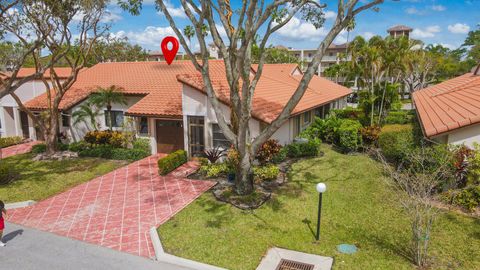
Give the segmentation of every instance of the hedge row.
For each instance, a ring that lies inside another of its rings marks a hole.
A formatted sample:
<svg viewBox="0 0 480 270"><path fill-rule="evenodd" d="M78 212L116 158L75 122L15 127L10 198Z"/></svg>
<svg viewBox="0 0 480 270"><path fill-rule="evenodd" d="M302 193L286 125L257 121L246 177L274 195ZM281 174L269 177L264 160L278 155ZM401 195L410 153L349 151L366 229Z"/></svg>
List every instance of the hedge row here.
<svg viewBox="0 0 480 270"><path fill-rule="evenodd" d="M7 147L21 143L23 140L23 138L18 136L14 136L10 137L1 137L0 140L0 148L4 148Z"/></svg>
<svg viewBox="0 0 480 270"><path fill-rule="evenodd" d="M159 159L158 162L158 166L160 175L165 175L174 170L183 164L187 162L187 155L186 151L182 150L178 150L172 153L171 153L164 157Z"/></svg>
<svg viewBox="0 0 480 270"><path fill-rule="evenodd" d="M389 161L397 163L403 160L407 153L412 150L415 146L414 142L413 129L412 125L387 125L382 128L379 136L378 143L379 148L381 149L383 154Z"/></svg>

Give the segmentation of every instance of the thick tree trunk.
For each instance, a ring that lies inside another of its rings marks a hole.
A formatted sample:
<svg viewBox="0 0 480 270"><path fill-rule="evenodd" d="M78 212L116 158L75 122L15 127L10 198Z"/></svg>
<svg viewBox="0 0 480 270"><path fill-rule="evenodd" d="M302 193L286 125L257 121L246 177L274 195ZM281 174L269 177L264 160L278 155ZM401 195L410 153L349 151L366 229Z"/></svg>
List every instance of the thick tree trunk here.
<svg viewBox="0 0 480 270"><path fill-rule="evenodd" d="M242 195L247 195L252 193L254 189L253 184L253 178L252 159L250 154L246 151L239 151L239 152L244 152L243 157L240 153L240 162L238 166L236 174L235 189L237 194Z"/></svg>
<svg viewBox="0 0 480 270"><path fill-rule="evenodd" d="M240 195L246 195L250 194L254 191L253 182L253 172L252 165L255 155L251 153L251 142L249 134L249 128L248 124L250 116L239 120L238 125L239 125L238 134L238 140L237 149L239 156L239 162L236 173L236 178L235 185L236 193Z"/></svg>
<svg viewBox="0 0 480 270"><path fill-rule="evenodd" d="M53 113L50 119L48 119L50 123L49 124L45 129L44 132L45 136L46 152L47 155L53 155L58 149L58 131L59 123L58 125L59 117L58 113Z"/></svg>

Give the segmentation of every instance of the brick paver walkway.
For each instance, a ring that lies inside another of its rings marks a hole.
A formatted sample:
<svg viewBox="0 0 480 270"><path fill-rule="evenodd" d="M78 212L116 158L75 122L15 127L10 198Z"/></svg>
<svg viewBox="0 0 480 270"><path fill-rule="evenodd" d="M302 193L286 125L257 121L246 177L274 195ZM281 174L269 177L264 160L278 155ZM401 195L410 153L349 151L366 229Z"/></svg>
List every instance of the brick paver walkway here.
<svg viewBox="0 0 480 270"><path fill-rule="evenodd" d="M114 171L73 188L65 192L38 203L30 207L13 210L10 214L9 221L31 227L118 250L146 257L153 257L154 253L149 234L149 228L162 224L215 184L209 181L191 180L170 175L163 177L158 175L157 156L151 156ZM192 162L184 166L191 170ZM180 175L177 170L175 174Z"/></svg>
<svg viewBox="0 0 480 270"><path fill-rule="evenodd" d="M32 147L33 146L41 142L37 141L31 141L33 142L29 142L11 146L4 148L0 149L0 158L5 158L16 155L21 154L23 154L31 151Z"/></svg>

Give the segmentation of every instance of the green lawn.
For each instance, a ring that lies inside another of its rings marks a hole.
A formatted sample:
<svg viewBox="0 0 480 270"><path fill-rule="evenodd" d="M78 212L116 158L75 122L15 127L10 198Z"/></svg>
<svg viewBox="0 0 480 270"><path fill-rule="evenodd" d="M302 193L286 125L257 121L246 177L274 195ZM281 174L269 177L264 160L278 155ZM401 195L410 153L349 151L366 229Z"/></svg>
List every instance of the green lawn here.
<svg viewBox="0 0 480 270"><path fill-rule="evenodd" d="M7 203L29 200L41 200L66 190L71 187L87 181L111 171L126 164L124 161L117 161L94 158L82 158L60 161L32 161L32 154L24 154L1 159L0 162L5 163L17 173L18 173L17 180L6 185L0 185L0 199Z"/></svg>
<svg viewBox="0 0 480 270"><path fill-rule="evenodd" d="M322 146L325 156L300 162L294 165L291 175L291 182L286 186L268 203L255 211L242 211L231 206L215 201L210 193L205 194L158 229L164 246L169 253L230 269L255 269L268 248L274 246L334 257L336 269L415 269L405 255L410 235L408 222L390 189L385 183L380 168L377 163L364 155L343 155L332 150L327 146ZM480 269L480 220L453 213L442 213L435 224L431 242L431 254L435 264L433 269ZM316 182L326 182L327 190L325 194L320 242L316 243L314 239L318 198L315 188ZM359 246L359 252L353 255L338 254L335 246L342 243L351 243Z"/></svg>

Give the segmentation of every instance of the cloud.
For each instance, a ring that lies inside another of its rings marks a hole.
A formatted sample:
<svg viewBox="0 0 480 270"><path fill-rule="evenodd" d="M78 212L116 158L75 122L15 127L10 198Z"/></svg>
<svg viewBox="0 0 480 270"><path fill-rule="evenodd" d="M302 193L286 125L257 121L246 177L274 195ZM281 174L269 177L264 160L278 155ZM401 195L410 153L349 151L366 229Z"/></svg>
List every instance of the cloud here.
<svg viewBox="0 0 480 270"><path fill-rule="evenodd" d="M110 33L111 37L120 38L127 37L130 42L144 46L150 48L155 47L159 47L161 42L164 37L169 36L176 36L172 28L170 27L162 27L148 26L142 31L137 32L133 31L129 31L127 32L122 30L115 33Z"/></svg>
<svg viewBox="0 0 480 270"><path fill-rule="evenodd" d="M441 28L437 25L433 25L435 26L429 26L423 29L419 28L414 29L412 32L412 37L415 38L431 38L435 36L435 34L440 32L441 30Z"/></svg>
<svg viewBox="0 0 480 270"><path fill-rule="evenodd" d="M432 5L430 8L434 11L440 11L438 12L442 11L445 11L446 9L446 7L442 5Z"/></svg>
<svg viewBox="0 0 480 270"><path fill-rule="evenodd" d="M469 32L470 28L467 24L459 23L457 23L453 25L448 25L448 29L451 33L458 34L465 34Z"/></svg>
<svg viewBox="0 0 480 270"><path fill-rule="evenodd" d="M118 10L111 10L107 9L105 13L100 20L101 23L111 23L116 22L122 19L123 19ZM77 22L78 22L82 21L85 15L86 14L82 12L78 12L73 16L72 21Z"/></svg>
<svg viewBox="0 0 480 270"><path fill-rule="evenodd" d="M371 32L365 32L360 35L365 38L367 40L371 39L374 35L375 37L375 34Z"/></svg>
<svg viewBox="0 0 480 270"><path fill-rule="evenodd" d="M422 14L421 13L418 9L414 7L409 7L411 8L408 8L404 11L408 14L414 15L414 14L418 15Z"/></svg>
<svg viewBox="0 0 480 270"><path fill-rule="evenodd" d="M294 16L286 25L279 29L276 33L281 36L293 40L319 40L327 34L326 30L322 27L323 28L316 29L313 24L306 22L302 21Z"/></svg>
<svg viewBox="0 0 480 270"><path fill-rule="evenodd" d="M337 14L336 12L332 11L324 11L325 20L326 19L332 19L336 18Z"/></svg>
<svg viewBox="0 0 480 270"><path fill-rule="evenodd" d="M165 4L167 10L172 17L181 18L187 18L187 17L184 10L182 6L178 7L178 8L168 1L166 1ZM159 12L159 14L163 14L164 13Z"/></svg>

